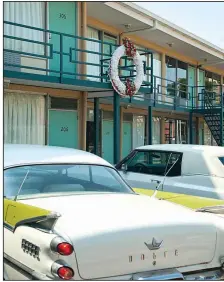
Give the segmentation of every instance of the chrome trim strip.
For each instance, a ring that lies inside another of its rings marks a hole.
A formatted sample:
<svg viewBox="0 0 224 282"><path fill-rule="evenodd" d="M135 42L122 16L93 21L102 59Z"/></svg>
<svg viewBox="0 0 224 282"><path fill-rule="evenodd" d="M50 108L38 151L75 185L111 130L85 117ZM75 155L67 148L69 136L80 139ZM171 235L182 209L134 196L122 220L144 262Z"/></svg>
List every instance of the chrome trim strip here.
<svg viewBox="0 0 224 282"><path fill-rule="evenodd" d="M189 281L194 281L198 280L207 281L217 281L224 280L224 270L220 268L221 269L211 270L204 270L203 272L199 272L190 274L184 274L184 280Z"/></svg>
<svg viewBox="0 0 224 282"><path fill-rule="evenodd" d="M5 253L4 254L4 259L6 262L6 264L8 260L12 265L14 265L18 268L30 275L34 278L36 278L38 280L53 280L51 279L44 274L33 270L20 262L10 256Z"/></svg>
<svg viewBox="0 0 224 282"><path fill-rule="evenodd" d="M56 261L52 264L51 271L53 275L57 278L59 278L58 273L57 274L58 269L64 266L67 267L71 268L73 271L73 268L66 263L66 262L62 260L58 260Z"/></svg>
<svg viewBox="0 0 224 282"><path fill-rule="evenodd" d="M139 281L143 281L160 280L184 280L184 277L182 273L175 269L169 269L165 270L162 270L145 272L141 273L135 274L132 276L132 280Z"/></svg>
<svg viewBox="0 0 224 282"><path fill-rule="evenodd" d="M217 281L224 280L224 269L220 268L219 269L207 270L203 270L198 272L190 273L181 273L176 269L159 270L140 273L139 273L132 275L132 279L130 280L142 281L163 280L176 280L197 281L197 280L204 281Z"/></svg>
<svg viewBox="0 0 224 282"><path fill-rule="evenodd" d="M51 242L50 244L50 248L53 252L58 253L57 250L58 243L59 244L67 241L62 238L63 237L58 236L56 237L54 237Z"/></svg>

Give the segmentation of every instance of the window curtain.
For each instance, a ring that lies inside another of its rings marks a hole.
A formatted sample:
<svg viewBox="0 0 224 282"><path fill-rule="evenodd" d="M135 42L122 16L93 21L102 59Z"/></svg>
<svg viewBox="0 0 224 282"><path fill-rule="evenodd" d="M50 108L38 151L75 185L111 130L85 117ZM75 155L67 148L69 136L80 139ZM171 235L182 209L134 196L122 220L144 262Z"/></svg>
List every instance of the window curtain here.
<svg viewBox="0 0 224 282"><path fill-rule="evenodd" d="M140 146L144 145L145 137L145 117L143 116L133 115L133 149L139 146Z"/></svg>
<svg viewBox="0 0 224 282"><path fill-rule="evenodd" d="M152 127L153 131L153 138L152 143L155 144L159 144L161 143L160 132L160 118L158 117L153 117L153 124L152 122L153 129Z"/></svg>
<svg viewBox="0 0 224 282"><path fill-rule="evenodd" d="M4 2L4 20L12 22L26 25L41 28L45 28L45 2ZM35 40L35 41L44 42L44 32L26 28L14 26L15 25L4 24L4 34L17 37L24 39ZM19 40L4 38L4 48L23 52L32 53L39 55L44 55L44 46L37 43L32 43Z"/></svg>
<svg viewBox="0 0 224 282"><path fill-rule="evenodd" d="M110 43L114 44L114 45L110 45L106 44L103 45L103 52L104 54L108 54L110 56L103 56L104 59L108 59L107 60L103 62L104 63L102 64L107 66L103 68L103 75L108 74L108 70L110 62L112 55L116 49L116 46L113 46L116 45L117 43L117 39L108 35L104 35L103 41L106 43ZM104 80L107 81L109 81L109 77L108 76L104 76Z"/></svg>
<svg viewBox="0 0 224 282"><path fill-rule="evenodd" d="M25 144L38 144L42 145L45 144L45 101L44 97L40 95L30 94L4 93L4 143Z"/></svg>
<svg viewBox="0 0 224 282"><path fill-rule="evenodd" d="M90 75L100 76L100 67L98 66L86 65L87 75ZM95 29L88 27L87 30L87 36L90 40L91 39L99 40L99 31ZM100 52L100 43L89 41L87 41L87 50L89 51ZM95 54L87 53L87 62L89 63L100 64L100 55ZM100 81L100 78L90 77L87 76L87 79L95 81Z"/></svg>
<svg viewBox="0 0 224 282"><path fill-rule="evenodd" d="M146 67L150 66L149 65L149 55L141 55L141 54L145 52L145 48L141 46L136 45L137 51L138 51L141 56L142 61L146 63ZM149 81L149 77L148 75L144 75L144 81Z"/></svg>
<svg viewBox="0 0 224 282"><path fill-rule="evenodd" d="M153 52L153 83L155 84L153 85L157 94L157 98L156 96L157 101L161 101L162 97L162 81L160 77L161 77L161 67L162 69L161 60L161 55L159 53ZM149 66L151 66L151 56L149 56ZM156 78L154 78L155 77L156 75ZM154 100L154 97L153 98Z"/></svg>

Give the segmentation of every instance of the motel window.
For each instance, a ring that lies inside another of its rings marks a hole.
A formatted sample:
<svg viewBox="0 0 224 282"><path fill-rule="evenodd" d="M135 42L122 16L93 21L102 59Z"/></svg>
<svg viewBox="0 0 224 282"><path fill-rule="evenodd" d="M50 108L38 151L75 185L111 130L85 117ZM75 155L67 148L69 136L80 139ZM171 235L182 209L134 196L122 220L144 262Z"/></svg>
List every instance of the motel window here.
<svg viewBox="0 0 224 282"><path fill-rule="evenodd" d="M103 75L104 81L108 82L107 81L109 80L108 75L108 69L111 57L113 53L116 49L117 45L117 38L111 35L104 33L103 38L103 42L104 40L105 44L103 44L103 59L102 64L107 66L103 68L103 73L100 75Z"/></svg>
<svg viewBox="0 0 224 282"><path fill-rule="evenodd" d="M187 71L188 65L185 63L181 61L177 61L177 81L179 84L178 83L179 96L183 98L187 98Z"/></svg>
<svg viewBox="0 0 224 282"><path fill-rule="evenodd" d="M44 96L40 95L32 94L27 94L15 93L10 92L4 94L4 143L21 144L34 144L45 145L45 100Z"/></svg>
<svg viewBox="0 0 224 282"><path fill-rule="evenodd" d="M87 41L87 50L90 51L95 52L100 54L87 53L87 63L95 64L97 65L87 65L86 68L87 79L90 80L96 81L100 81L100 58L101 60L100 51L100 42L96 42L100 39L100 36L99 31L93 28L89 27L87 29L87 37L90 39L97 40L95 41L90 41L92 40Z"/></svg>
<svg viewBox="0 0 224 282"><path fill-rule="evenodd" d="M166 56L166 75L167 83L166 81L167 93L168 95L173 96L175 95L175 84L177 76L176 71L176 60L173 58Z"/></svg>
<svg viewBox="0 0 224 282"><path fill-rule="evenodd" d="M4 2L4 21L6 21L44 29L45 27L45 2L11 2L7 1L9 2ZM19 51L39 55L44 55L45 50L44 45L40 44L27 42L26 41L4 38L4 48L11 50ZM6 35L18 37L23 39L36 40L34 41L44 42L45 38L44 32L22 27L19 27L14 25L4 24L4 34ZM10 53L11 55L16 56L16 53Z"/></svg>
<svg viewBox="0 0 224 282"><path fill-rule="evenodd" d="M165 122L165 140L166 144L187 144L188 142L188 125L187 121L181 120L170 119L166 119Z"/></svg>
<svg viewBox="0 0 224 282"><path fill-rule="evenodd" d="M161 71L162 67L161 61L161 57L160 53L153 52L153 74L154 78L156 75L155 81L154 79L155 85L156 90L157 88L160 93L162 92L161 87L162 81L161 83L161 78L160 78L162 75ZM151 66L151 58L149 55L149 66Z"/></svg>
<svg viewBox="0 0 224 282"><path fill-rule="evenodd" d="M167 83L166 81L167 89L167 94L173 96L175 95L175 93L179 96L182 98L188 98L187 91L187 74L188 64L173 58L166 56L166 75ZM177 90L178 92L176 93L175 88L175 83L177 83Z"/></svg>
<svg viewBox="0 0 224 282"><path fill-rule="evenodd" d="M145 116L141 115L133 115L133 129L132 127L133 135L133 148L134 148L145 145L146 130L145 129L146 124L145 120Z"/></svg>
<svg viewBox="0 0 224 282"><path fill-rule="evenodd" d="M220 102L221 96L220 98L221 88L221 76L218 75L214 73L207 71L205 71L205 86L206 92L207 90L209 94L212 99L213 104L219 104Z"/></svg>
<svg viewBox="0 0 224 282"><path fill-rule="evenodd" d="M160 144L161 142L160 134L161 118L159 117L153 117L153 121L152 126L153 134L152 139L153 137L152 143L155 144Z"/></svg>

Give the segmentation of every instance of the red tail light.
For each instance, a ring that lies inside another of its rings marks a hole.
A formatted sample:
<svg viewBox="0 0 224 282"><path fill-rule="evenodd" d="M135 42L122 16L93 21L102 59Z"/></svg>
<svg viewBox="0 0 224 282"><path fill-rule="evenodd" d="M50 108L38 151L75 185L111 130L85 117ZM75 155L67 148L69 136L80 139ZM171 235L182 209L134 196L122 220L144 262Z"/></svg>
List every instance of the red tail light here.
<svg viewBox="0 0 224 282"><path fill-rule="evenodd" d="M61 266L63 267L58 268L57 273L60 278L65 280L69 280L74 276L74 272L72 268L71 270L71 268L66 266Z"/></svg>
<svg viewBox="0 0 224 282"><path fill-rule="evenodd" d="M68 243L64 242L60 243L57 246L57 252L62 255L67 256L72 254L73 250L74 250L72 245Z"/></svg>
<svg viewBox="0 0 224 282"><path fill-rule="evenodd" d="M68 256L72 254L74 250L73 246L64 239L61 237L57 236L56 238L55 236L51 242L50 247L53 252L59 253L59 254L64 256Z"/></svg>

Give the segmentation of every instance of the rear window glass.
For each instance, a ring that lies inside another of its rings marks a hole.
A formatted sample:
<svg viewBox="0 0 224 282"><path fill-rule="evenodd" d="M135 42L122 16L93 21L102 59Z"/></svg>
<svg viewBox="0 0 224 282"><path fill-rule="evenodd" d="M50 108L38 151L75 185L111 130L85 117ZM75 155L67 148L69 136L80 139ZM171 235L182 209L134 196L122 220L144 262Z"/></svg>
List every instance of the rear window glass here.
<svg viewBox="0 0 224 282"><path fill-rule="evenodd" d="M70 165L62 164L51 164L47 165L37 165L16 167L7 169L4 172L4 196L8 198L15 198L16 195L24 196L37 194L48 195L55 193L73 193L80 192L84 193L99 192L124 193L133 193L133 192L120 176L116 170L110 167L94 165L76 164L68 164Z"/></svg>

